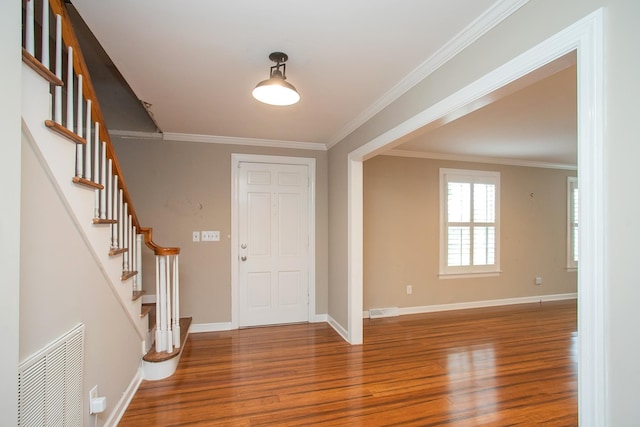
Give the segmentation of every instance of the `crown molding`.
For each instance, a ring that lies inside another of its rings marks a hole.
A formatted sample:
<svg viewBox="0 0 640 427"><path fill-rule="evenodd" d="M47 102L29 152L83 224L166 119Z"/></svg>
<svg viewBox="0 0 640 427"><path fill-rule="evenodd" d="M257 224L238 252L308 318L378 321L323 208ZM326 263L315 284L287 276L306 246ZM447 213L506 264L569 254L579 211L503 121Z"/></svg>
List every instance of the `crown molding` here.
<svg viewBox="0 0 640 427"><path fill-rule="evenodd" d="M490 164L496 164L512 166L541 168L567 170L577 170L577 165L573 164L569 164L512 159L477 156L427 152L423 152L393 149L380 154L383 155L401 157L418 158L439 160L457 161Z"/></svg>
<svg viewBox="0 0 640 427"><path fill-rule="evenodd" d="M289 141L249 138L220 136L166 132L162 133L129 131L117 130L112 130L108 133L113 137L125 139L163 140L168 141L191 142L233 145L253 146L277 148L297 149L306 150L327 151L326 145L320 143Z"/></svg>
<svg viewBox="0 0 640 427"><path fill-rule="evenodd" d="M405 93L423 80L478 39L529 1L530 0L504 0L496 3L483 14L466 27L445 45L410 73L370 106L328 140L326 146L328 150L335 145Z"/></svg>

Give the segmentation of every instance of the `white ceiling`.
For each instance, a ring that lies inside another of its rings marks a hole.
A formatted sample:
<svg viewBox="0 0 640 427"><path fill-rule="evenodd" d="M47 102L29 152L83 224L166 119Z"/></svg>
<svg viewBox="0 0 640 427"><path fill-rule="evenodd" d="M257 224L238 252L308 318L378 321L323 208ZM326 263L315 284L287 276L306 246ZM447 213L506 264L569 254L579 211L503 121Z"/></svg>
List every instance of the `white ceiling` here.
<svg viewBox="0 0 640 427"><path fill-rule="evenodd" d="M138 98L151 105L150 110L164 134L190 134L206 138L227 137L260 140L297 142L316 147L330 147L411 87L449 57L528 0L325 0L321 2L308 0L229 0L223 1L113 0L107 1L73 0L73 4ZM419 140L398 148L406 151L452 152L501 157L518 157L547 162L571 163L571 148L560 148L561 140L572 146L575 158L575 84L566 92L570 73L566 70L547 84L540 81L520 97L516 95L500 96L500 101L440 128L425 130ZM273 50L288 53L287 80L296 86L302 97L298 104L286 107L269 106L252 99L250 92L258 82L268 78L270 63L268 56ZM462 120L471 120L478 128L471 148L461 134ZM527 124L533 116L545 121L545 125ZM573 133L566 128L572 119ZM573 111L566 112L572 101Z"/></svg>

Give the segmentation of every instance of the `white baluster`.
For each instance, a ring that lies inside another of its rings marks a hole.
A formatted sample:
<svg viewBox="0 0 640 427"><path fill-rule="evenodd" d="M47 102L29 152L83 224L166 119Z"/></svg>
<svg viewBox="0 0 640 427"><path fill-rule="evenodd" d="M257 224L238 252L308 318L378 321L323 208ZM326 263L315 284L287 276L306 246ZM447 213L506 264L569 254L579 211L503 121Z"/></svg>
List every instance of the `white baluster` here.
<svg viewBox="0 0 640 427"><path fill-rule="evenodd" d="M109 220L113 219L113 211L112 207L113 197L113 163L112 159L107 159L107 174L104 191L106 192L106 218Z"/></svg>
<svg viewBox="0 0 640 427"><path fill-rule="evenodd" d="M173 294L172 317L173 325L172 329L173 337L173 342L175 347L180 347L181 343L180 338L180 332L181 334L179 319L180 319L179 306L179 262L177 254L172 257L173 263L173 277L172 284Z"/></svg>
<svg viewBox="0 0 640 427"><path fill-rule="evenodd" d="M101 143L101 166L100 170L101 172L100 179L100 183L104 188L107 185L106 178L107 163L106 158L106 144L103 140ZM106 192L101 190L100 195L100 219L107 219L106 212Z"/></svg>
<svg viewBox="0 0 640 427"><path fill-rule="evenodd" d="M30 55L35 56L35 46L34 39L35 35L34 28L34 0L27 0L26 3L25 41L25 48Z"/></svg>
<svg viewBox="0 0 640 427"><path fill-rule="evenodd" d="M123 248L128 249L129 247L128 232L129 226L128 217L129 219L128 210L128 203L125 202L123 211L122 224L123 231L122 242ZM126 251L123 255L123 271L129 271L128 254Z"/></svg>
<svg viewBox="0 0 640 427"><path fill-rule="evenodd" d="M77 121L76 134L81 137L83 136L83 98L82 94L83 84L83 77L80 73L77 77L78 86L77 89ZM84 175L83 161L84 157L84 149L83 144L76 144L76 177L83 177Z"/></svg>
<svg viewBox="0 0 640 427"><path fill-rule="evenodd" d="M136 277L137 281L136 282L137 286L136 290L142 290L143 280L142 249L144 234L136 234L136 238L137 242L136 247L136 271L138 271L138 275Z"/></svg>
<svg viewBox="0 0 640 427"><path fill-rule="evenodd" d="M56 15L56 28L55 51L55 74L58 79L62 80L62 24L60 15ZM62 89L60 86L56 85L54 89L54 121L61 125L62 122Z"/></svg>
<svg viewBox="0 0 640 427"><path fill-rule="evenodd" d="M111 218L117 222L115 223L111 225L111 249L118 249L118 220L119 218L118 213L119 209L118 196L118 176L114 174L113 179L112 192L109 204L113 204L112 209L113 218Z"/></svg>
<svg viewBox="0 0 640 427"><path fill-rule="evenodd" d="M124 210L123 197L123 190L119 188L119 210L118 221L119 219L118 226L118 248L121 248L123 245L123 225L124 215L123 208Z"/></svg>
<svg viewBox="0 0 640 427"><path fill-rule="evenodd" d="M101 151L100 127L98 122L96 120L94 130L94 136L93 138L94 142L93 165L93 179L95 183L100 183L100 169L99 164L101 157ZM99 217L99 206L98 204L97 209L96 217Z"/></svg>
<svg viewBox="0 0 640 427"><path fill-rule="evenodd" d="M73 131L74 129L74 82L73 59L73 49L70 45L67 49L67 79L65 84L67 91L67 109L66 126L68 130Z"/></svg>
<svg viewBox="0 0 640 427"><path fill-rule="evenodd" d="M137 243L138 243L137 236L137 227L133 225L132 230L132 235L130 248L131 258L130 264L133 271L138 271L138 261L137 256L138 252ZM133 276L133 290L138 292L138 281L139 275Z"/></svg>
<svg viewBox="0 0 640 427"><path fill-rule="evenodd" d="M48 0L43 0L42 19L42 38L41 43L42 49L42 55L41 62L48 70L50 66L49 41L49 29L50 25L49 10L49 4Z"/></svg>
<svg viewBox="0 0 640 427"><path fill-rule="evenodd" d="M97 182L97 178L92 170L92 165L93 161L92 156L92 140L91 111L92 101L87 99L86 104L87 111L86 118L86 141L87 141L85 149L85 160L84 158L85 168L84 175L86 179L92 180L93 182Z"/></svg>
<svg viewBox="0 0 640 427"><path fill-rule="evenodd" d="M135 226L133 228L132 215L128 214L128 220L127 235L128 247L129 249L127 253L128 263L127 263L129 271L135 271L133 264L133 257L135 248L133 243L135 242L134 238L133 238Z"/></svg>

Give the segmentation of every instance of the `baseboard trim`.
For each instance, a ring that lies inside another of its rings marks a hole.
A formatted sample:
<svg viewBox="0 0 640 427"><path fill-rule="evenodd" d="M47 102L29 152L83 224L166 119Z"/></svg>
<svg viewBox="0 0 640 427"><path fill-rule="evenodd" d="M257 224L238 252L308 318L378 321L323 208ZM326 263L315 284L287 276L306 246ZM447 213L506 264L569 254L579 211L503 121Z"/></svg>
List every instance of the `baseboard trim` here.
<svg viewBox="0 0 640 427"><path fill-rule="evenodd" d="M156 302L156 294L146 294L142 295L142 304L155 304Z"/></svg>
<svg viewBox="0 0 640 427"><path fill-rule="evenodd" d="M189 331L190 334L195 333L215 332L220 331L225 331L237 329L231 322L222 322L218 323L212 323L196 324L192 324Z"/></svg>
<svg viewBox="0 0 640 427"><path fill-rule="evenodd" d="M548 301L556 301L573 299L577 299L577 293L568 293L564 294L557 294L522 297L503 299L489 300L447 304L423 306L399 308L399 315L416 314L434 312L456 310L479 308L497 306L521 304L534 303L538 303ZM368 317L368 310L365 312Z"/></svg>
<svg viewBox="0 0 640 427"><path fill-rule="evenodd" d="M345 340L348 344L350 341L350 337L348 331L341 326L338 322L329 315L327 315L327 323Z"/></svg>
<svg viewBox="0 0 640 427"><path fill-rule="evenodd" d="M143 378L141 365L136 372L129 385L115 406L109 417L105 422L104 426L110 427L111 426L117 426L138 389Z"/></svg>

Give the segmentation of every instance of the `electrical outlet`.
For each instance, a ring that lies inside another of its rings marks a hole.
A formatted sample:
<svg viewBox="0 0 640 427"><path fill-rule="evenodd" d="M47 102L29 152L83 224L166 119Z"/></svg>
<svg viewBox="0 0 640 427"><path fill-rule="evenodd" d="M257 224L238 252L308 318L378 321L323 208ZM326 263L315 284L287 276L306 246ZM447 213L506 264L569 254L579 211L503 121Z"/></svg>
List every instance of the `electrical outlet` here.
<svg viewBox="0 0 640 427"><path fill-rule="evenodd" d="M220 241L220 232L218 231L202 231L201 233L202 237L202 241Z"/></svg>
<svg viewBox="0 0 640 427"><path fill-rule="evenodd" d="M199 242L200 240L200 231L193 231L192 236L192 241L195 242Z"/></svg>
<svg viewBox="0 0 640 427"><path fill-rule="evenodd" d="M89 394L90 412L90 414L93 414L91 406L91 402L94 401L92 400L98 398L98 386L96 385L90 390Z"/></svg>
<svg viewBox="0 0 640 427"><path fill-rule="evenodd" d="M540 285L544 282L543 281L541 276L537 276L535 279L535 285Z"/></svg>
<svg viewBox="0 0 640 427"><path fill-rule="evenodd" d="M413 289L412 285L407 285L406 288L406 292L408 295L412 294L413 290Z"/></svg>

